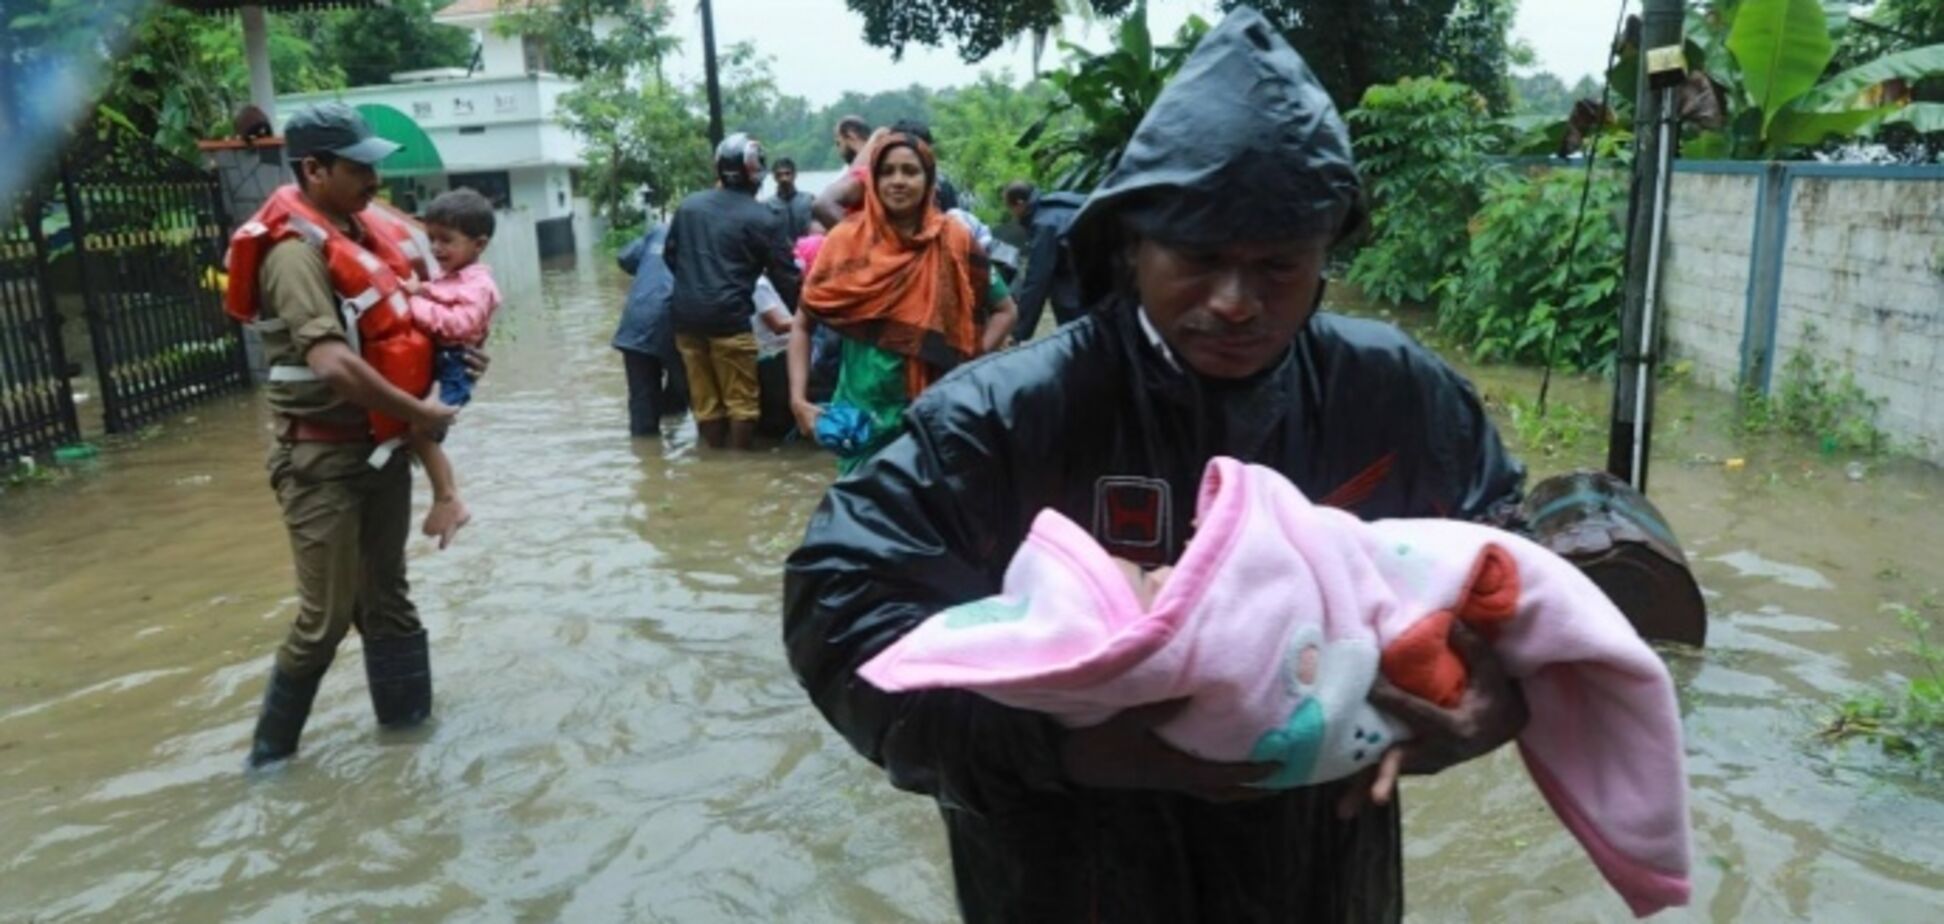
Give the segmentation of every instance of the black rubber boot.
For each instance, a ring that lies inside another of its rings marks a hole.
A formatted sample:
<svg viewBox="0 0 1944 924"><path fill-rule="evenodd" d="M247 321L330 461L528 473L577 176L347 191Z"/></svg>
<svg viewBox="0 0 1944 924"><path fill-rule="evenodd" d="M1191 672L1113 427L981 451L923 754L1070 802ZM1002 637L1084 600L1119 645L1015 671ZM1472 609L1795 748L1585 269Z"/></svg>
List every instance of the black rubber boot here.
<svg viewBox="0 0 1944 924"><path fill-rule="evenodd" d="M381 639L365 638L364 656L374 711L380 725L387 727L410 727L421 723L431 714L432 692L427 634L422 630L411 635Z"/></svg>
<svg viewBox="0 0 1944 924"><path fill-rule="evenodd" d="M295 753L300 736L308 718L324 672L320 671L312 677L299 679L288 674L274 665L265 694L247 765L254 769L289 757Z"/></svg>

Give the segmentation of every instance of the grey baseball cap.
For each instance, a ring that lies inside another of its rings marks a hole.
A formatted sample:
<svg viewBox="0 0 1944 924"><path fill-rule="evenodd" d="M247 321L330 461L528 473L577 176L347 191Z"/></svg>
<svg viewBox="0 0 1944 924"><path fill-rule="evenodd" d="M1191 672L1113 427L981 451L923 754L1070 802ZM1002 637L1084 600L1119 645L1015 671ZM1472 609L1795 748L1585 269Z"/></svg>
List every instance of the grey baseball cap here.
<svg viewBox="0 0 1944 924"><path fill-rule="evenodd" d="M354 108L341 102L327 102L313 105L298 111L285 123L284 134L287 155L294 160L315 155L322 152L367 165L374 165L400 150L400 145L377 136Z"/></svg>

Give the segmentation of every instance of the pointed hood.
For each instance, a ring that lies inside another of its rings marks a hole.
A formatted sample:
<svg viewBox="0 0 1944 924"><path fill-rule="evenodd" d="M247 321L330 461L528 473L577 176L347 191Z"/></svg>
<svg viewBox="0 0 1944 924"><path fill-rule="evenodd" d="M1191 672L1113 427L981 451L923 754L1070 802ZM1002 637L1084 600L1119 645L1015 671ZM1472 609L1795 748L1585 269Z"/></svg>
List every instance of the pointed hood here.
<svg viewBox="0 0 1944 924"><path fill-rule="evenodd" d="M1314 235L1335 238L1359 221L1361 190L1347 128L1322 84L1302 59L1258 12L1245 7L1236 9L1206 35L1145 116L1113 172L1091 196L1073 223L1069 238L1089 303L1108 293L1123 220L1138 233L1177 245L1203 246Z"/></svg>

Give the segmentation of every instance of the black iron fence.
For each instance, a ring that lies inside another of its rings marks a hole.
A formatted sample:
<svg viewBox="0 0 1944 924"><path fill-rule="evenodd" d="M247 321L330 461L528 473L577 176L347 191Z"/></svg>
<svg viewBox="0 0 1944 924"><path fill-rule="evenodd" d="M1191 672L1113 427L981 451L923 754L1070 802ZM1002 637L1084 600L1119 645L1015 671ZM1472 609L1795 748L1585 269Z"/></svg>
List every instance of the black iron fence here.
<svg viewBox="0 0 1944 924"><path fill-rule="evenodd" d="M42 224L44 198L30 193L0 203L0 325L0 454L0 463L45 452L80 439L79 425L69 382L71 371L63 349L60 319L48 281L48 244Z"/></svg>
<svg viewBox="0 0 1944 924"><path fill-rule="evenodd" d="M63 175L67 208L74 232L106 430L111 433L132 430L214 394L248 385L248 365L236 326L223 314L220 272L228 229L215 176L162 152L122 149L70 152Z"/></svg>
<svg viewBox="0 0 1944 924"><path fill-rule="evenodd" d="M0 393L0 468L15 458L40 454L83 439L71 379L80 372L64 350L61 303L79 303L90 343L104 430L110 433L131 431L209 396L250 384L240 329L222 313L222 261L229 231L215 176L166 153L125 143L104 148L84 143L66 152L57 179L0 201Z"/></svg>

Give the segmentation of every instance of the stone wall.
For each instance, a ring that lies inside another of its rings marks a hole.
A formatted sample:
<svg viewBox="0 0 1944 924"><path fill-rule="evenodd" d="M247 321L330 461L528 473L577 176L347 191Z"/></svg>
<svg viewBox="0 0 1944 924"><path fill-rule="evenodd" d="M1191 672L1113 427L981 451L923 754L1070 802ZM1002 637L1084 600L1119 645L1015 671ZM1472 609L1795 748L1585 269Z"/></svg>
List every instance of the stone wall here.
<svg viewBox="0 0 1944 924"><path fill-rule="evenodd" d="M1884 167L1820 165L1690 164L1677 173L1670 191L1669 244L1662 293L1669 356L1692 363L1695 380L1716 387L1773 389L1791 358L1803 350L1851 374L1862 391L1883 402L1876 425L1917 454L1944 465L1944 167Z"/></svg>
<svg viewBox="0 0 1944 924"><path fill-rule="evenodd" d="M1662 292L1667 346L1671 360L1691 362L1695 381L1720 389L1734 389L1740 372L1741 340L1748 292L1753 224L1758 202L1759 177L1676 172L1669 193L1669 216Z"/></svg>

